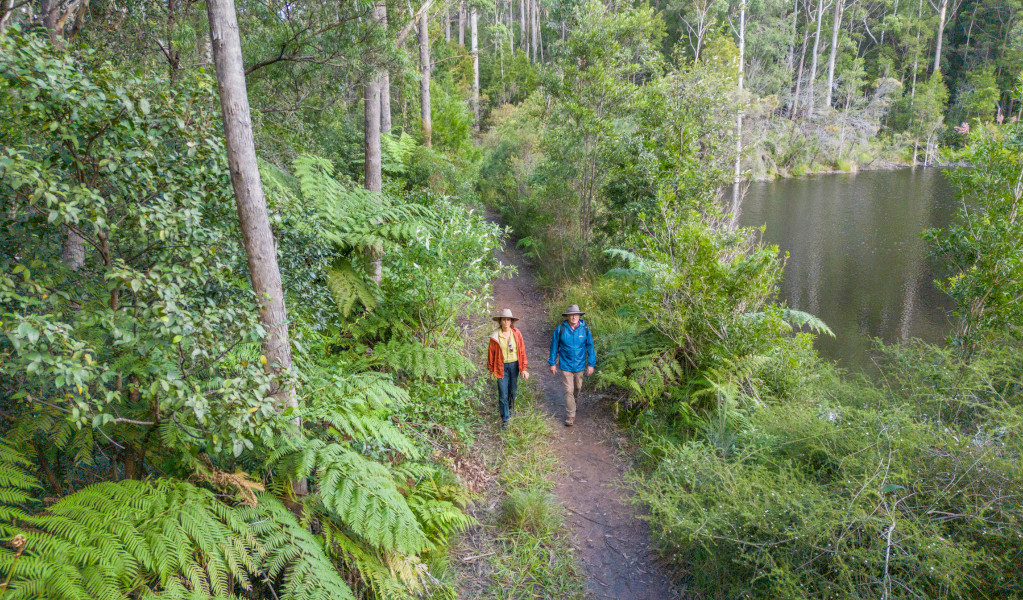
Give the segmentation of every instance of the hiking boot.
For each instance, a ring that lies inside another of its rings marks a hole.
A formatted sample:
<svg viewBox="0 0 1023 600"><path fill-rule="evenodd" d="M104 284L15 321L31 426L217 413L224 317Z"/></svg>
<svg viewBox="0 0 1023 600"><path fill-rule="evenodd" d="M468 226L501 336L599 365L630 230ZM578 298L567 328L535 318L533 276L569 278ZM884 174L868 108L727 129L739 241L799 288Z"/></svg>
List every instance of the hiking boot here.
<svg viewBox="0 0 1023 600"><path fill-rule="evenodd" d="M572 427L574 424L574 417L569 417L564 421L564 425L567 427Z"/></svg>

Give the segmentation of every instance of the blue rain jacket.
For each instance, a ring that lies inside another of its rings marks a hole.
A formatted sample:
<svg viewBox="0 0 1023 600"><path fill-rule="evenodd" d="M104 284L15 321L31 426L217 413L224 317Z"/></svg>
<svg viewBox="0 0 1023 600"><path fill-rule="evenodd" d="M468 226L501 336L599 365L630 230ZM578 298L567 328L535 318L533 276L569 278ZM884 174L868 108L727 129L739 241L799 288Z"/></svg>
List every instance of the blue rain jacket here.
<svg viewBox="0 0 1023 600"><path fill-rule="evenodd" d="M581 372L588 366L595 366L596 360L592 336L588 326L581 318L579 324L574 331L566 320L556 328L552 337L550 348L549 365L555 365L556 360L560 360L560 370L571 372Z"/></svg>

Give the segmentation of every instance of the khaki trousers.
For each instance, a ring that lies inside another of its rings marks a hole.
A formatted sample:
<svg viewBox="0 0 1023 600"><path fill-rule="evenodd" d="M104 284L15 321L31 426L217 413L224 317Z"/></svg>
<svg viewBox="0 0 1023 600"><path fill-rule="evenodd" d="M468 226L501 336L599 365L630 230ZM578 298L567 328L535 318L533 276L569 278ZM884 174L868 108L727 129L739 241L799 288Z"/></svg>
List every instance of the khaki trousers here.
<svg viewBox="0 0 1023 600"><path fill-rule="evenodd" d="M561 372L563 380L565 395L566 414L567 418L574 418L576 414L576 401L581 391L583 379L583 371L577 372L570 372L562 370Z"/></svg>

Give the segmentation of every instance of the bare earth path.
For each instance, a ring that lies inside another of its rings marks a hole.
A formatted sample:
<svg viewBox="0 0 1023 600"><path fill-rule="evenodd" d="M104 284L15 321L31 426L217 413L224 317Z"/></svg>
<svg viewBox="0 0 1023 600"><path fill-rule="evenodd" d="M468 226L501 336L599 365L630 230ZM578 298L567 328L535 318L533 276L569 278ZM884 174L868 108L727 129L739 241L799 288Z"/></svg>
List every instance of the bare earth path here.
<svg viewBox="0 0 1023 600"><path fill-rule="evenodd" d="M560 424L564 419L564 403L560 375L550 375L547 364L551 332L546 323L546 310L542 297L537 291L531 269L513 248L497 254L502 263L516 265L518 273L513 279L494 281L495 308L510 308L521 319L518 323L526 344L531 376L540 377L550 418L557 421L557 437L551 450L561 461L569 476L556 487L556 493L567 510L567 521L586 576L586 584L590 597L599 599L634 600L672 600L684 597L673 588L662 566L656 562L650 543L647 523L635 516L633 507L627 502L622 469L612 450L614 426L606 414L600 414L595 402L591 400L592 383L587 379L578 408L575 427L567 428Z"/></svg>

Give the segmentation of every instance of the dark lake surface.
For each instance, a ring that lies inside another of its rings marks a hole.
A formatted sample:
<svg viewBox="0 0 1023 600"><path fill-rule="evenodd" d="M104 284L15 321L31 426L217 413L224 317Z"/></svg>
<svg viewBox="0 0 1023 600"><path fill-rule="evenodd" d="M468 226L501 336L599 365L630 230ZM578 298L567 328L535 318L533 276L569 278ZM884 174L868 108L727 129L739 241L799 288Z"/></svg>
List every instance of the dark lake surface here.
<svg viewBox="0 0 1023 600"><path fill-rule="evenodd" d="M789 253L779 297L791 307L814 314L825 321L837 335L835 339L822 335L816 343L821 355L853 370L870 370L871 339L877 337L890 342L916 337L931 342L941 342L949 330L950 299L933 285L940 272L919 232L930 227L945 227L954 213L955 193L940 169L919 168L829 175L751 184L741 208L740 225L754 227L766 226L762 239Z"/></svg>

